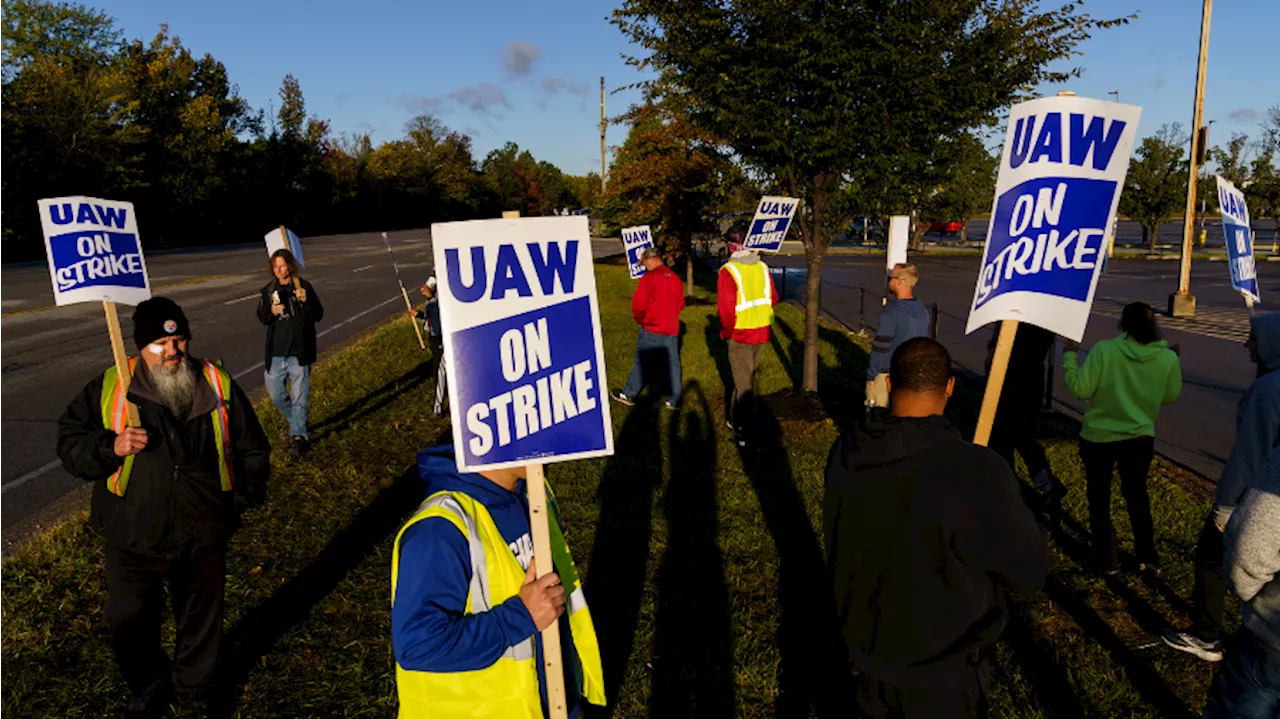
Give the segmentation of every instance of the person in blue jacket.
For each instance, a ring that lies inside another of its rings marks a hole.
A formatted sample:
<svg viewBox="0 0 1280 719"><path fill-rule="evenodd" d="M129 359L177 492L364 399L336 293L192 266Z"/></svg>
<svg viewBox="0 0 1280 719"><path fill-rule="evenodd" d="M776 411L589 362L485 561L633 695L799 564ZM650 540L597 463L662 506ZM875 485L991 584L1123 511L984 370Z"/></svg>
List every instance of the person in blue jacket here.
<svg viewBox="0 0 1280 719"><path fill-rule="evenodd" d="M465 474L458 470L452 445L424 450L419 456L419 474L426 484L427 498L397 536L392 559L392 631L401 719L444 717L539 719L546 715L547 697L541 631L559 621L567 709L571 718L579 715L583 701L603 705L605 701L599 649L589 611L563 533L554 499L549 496L551 548L554 571L536 579L524 466Z"/></svg>
<svg viewBox="0 0 1280 719"><path fill-rule="evenodd" d="M1220 661L1224 656L1221 633L1227 587L1224 566L1223 532L1233 511L1249 488L1272 449L1280 445L1280 314L1260 315L1253 319L1251 332L1245 345L1257 367L1257 377L1238 406L1236 420L1236 435L1232 450L1216 488L1214 504L1202 528L1195 556L1192 625L1185 631L1170 626L1161 637L1171 647L1211 662Z"/></svg>

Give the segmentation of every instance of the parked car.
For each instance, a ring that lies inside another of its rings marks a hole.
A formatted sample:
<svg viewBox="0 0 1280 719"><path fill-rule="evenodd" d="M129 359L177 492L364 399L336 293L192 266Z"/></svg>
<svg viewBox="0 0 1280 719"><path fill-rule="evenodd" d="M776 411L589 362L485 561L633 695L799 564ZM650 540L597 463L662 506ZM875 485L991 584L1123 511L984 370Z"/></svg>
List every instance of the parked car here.
<svg viewBox="0 0 1280 719"><path fill-rule="evenodd" d="M939 232L944 235L955 234L961 231L963 223L956 221L940 221L936 220L931 222L929 227L928 232Z"/></svg>

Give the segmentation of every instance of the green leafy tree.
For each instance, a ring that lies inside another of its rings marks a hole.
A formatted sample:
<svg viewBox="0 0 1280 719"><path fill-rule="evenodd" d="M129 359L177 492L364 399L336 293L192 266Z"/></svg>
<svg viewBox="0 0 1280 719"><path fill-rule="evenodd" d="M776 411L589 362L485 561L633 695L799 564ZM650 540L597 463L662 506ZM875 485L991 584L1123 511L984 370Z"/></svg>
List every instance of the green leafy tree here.
<svg viewBox="0 0 1280 719"><path fill-rule="evenodd" d="M538 163L527 150L522 151L515 142L507 142L503 147L491 151L480 165L484 184L488 190L495 216L503 211L518 210L522 216L533 216L543 214L544 200L544 190L540 183Z"/></svg>
<svg viewBox="0 0 1280 719"><path fill-rule="evenodd" d="M1179 124L1163 125L1155 135L1144 138L1131 161L1120 203L1120 212L1139 223L1143 229L1143 242L1149 241L1150 252L1154 252L1159 227L1183 210L1186 199L1188 170L1183 148L1186 139Z"/></svg>
<svg viewBox="0 0 1280 719"><path fill-rule="evenodd" d="M825 251L850 218L828 218L832 198L851 179L866 185L920 175L949 137L994 123L999 113L1040 83L1066 80L1078 72L1060 65L1092 31L1128 20L1097 20L1071 4L1046 12L1036 0L906 0L891 3L878 0L798 0L782 3L771 0L626 0L613 15L613 22L646 54L631 61L640 69L658 75L664 93L679 96L693 122L722 139L739 159L804 201L799 217L808 268L803 388L816 391L818 362L818 288Z"/></svg>

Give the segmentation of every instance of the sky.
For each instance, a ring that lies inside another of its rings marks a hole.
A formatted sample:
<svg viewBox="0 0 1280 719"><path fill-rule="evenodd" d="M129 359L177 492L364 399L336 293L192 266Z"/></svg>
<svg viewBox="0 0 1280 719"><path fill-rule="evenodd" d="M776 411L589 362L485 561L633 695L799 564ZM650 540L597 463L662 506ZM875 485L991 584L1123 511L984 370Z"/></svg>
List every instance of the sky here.
<svg viewBox="0 0 1280 719"><path fill-rule="evenodd" d="M163 22L196 55L210 54L225 64L241 95L255 108L277 108L280 82L290 72L300 81L310 115L329 120L333 133L369 132L375 144L400 138L407 119L428 111L448 126L472 136L477 159L510 140L573 175L599 170L599 82L605 77L608 113L615 116L640 98L638 90L622 88L644 79L623 57L639 52L607 19L615 3L584 0L543 1L483 0L436 2L368 0L336 2L328 0L220 0L216 2L176 2L166 0L82 0L110 14L129 38L151 39ZM1067 88L1086 98L1115 99L1107 93L1119 90L1121 101L1143 106L1139 135L1153 134L1163 123L1181 122L1185 131L1191 127L1201 10L1197 0L1089 0L1083 7L1097 17L1140 16L1128 25L1094 34L1066 64L1084 69L1081 77L1062 86L1040 88L1045 95ZM1205 121L1212 120L1211 143L1222 144L1234 131L1254 134L1266 109L1280 104L1280 59L1274 45L1280 5L1276 0L1233 0L1215 5L1206 82ZM610 126L607 143L615 147L625 139L625 127Z"/></svg>

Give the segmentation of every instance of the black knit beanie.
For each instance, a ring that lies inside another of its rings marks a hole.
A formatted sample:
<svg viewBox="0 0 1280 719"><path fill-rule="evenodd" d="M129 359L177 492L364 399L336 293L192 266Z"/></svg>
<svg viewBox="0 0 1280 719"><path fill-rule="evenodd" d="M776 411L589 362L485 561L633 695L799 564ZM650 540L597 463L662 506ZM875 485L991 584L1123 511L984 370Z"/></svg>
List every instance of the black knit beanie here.
<svg viewBox="0 0 1280 719"><path fill-rule="evenodd" d="M152 297L136 306L133 316L135 344L139 350L158 340L173 336L178 336L190 339L191 335L187 319L182 310L176 303L165 297Z"/></svg>

